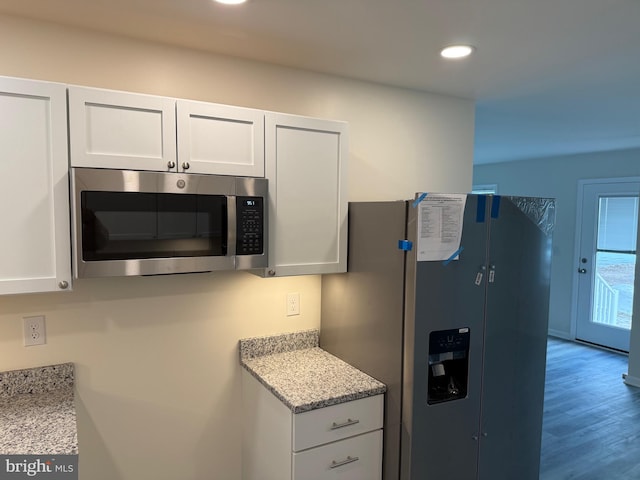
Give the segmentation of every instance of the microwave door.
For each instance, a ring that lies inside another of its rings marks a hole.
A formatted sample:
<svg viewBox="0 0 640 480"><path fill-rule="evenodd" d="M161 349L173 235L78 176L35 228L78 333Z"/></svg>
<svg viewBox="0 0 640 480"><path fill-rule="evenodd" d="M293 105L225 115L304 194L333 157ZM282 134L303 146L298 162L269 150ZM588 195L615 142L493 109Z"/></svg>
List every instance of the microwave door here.
<svg viewBox="0 0 640 480"><path fill-rule="evenodd" d="M82 217L79 247L82 255L78 263L78 275L86 277L106 276L154 275L234 269L234 260L229 248L235 230L229 231L229 217L233 223L234 203L225 195L206 195L138 192L96 192L86 191L80 195Z"/></svg>
<svg viewBox="0 0 640 480"><path fill-rule="evenodd" d="M267 222L266 199L268 191L266 179L239 178L208 175L106 170L82 168L72 168L72 208L73 222L74 274L76 278L91 277L170 274L224 270L263 268L268 265Z"/></svg>
<svg viewBox="0 0 640 480"><path fill-rule="evenodd" d="M229 218L233 219L235 203L226 192L216 194L217 188L205 189L201 194L195 188L187 193L167 193L165 188L159 188L155 191L138 191L126 190L110 185L92 185L85 181L80 189L74 192L74 247L76 251L74 269L75 278L90 277L145 275L198 272L217 270L233 270L236 264L228 248L235 249L235 242L230 242L235 235L235 229L229 229Z"/></svg>

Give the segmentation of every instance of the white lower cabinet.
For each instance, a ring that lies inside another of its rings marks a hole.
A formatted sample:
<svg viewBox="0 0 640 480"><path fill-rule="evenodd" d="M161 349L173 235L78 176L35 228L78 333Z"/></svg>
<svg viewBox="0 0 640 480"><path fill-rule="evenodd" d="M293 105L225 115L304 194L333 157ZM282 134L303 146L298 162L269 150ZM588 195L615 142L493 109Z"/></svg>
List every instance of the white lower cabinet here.
<svg viewBox="0 0 640 480"><path fill-rule="evenodd" d="M0 200L3 205L1 217L2 231L0 238L0 294L31 293L71 289L68 171L66 86L55 83L0 77L0 151Z"/></svg>
<svg viewBox="0 0 640 480"><path fill-rule="evenodd" d="M243 370L243 480L380 480L382 476L382 434L384 395L377 395L296 414L291 410L248 372Z"/></svg>

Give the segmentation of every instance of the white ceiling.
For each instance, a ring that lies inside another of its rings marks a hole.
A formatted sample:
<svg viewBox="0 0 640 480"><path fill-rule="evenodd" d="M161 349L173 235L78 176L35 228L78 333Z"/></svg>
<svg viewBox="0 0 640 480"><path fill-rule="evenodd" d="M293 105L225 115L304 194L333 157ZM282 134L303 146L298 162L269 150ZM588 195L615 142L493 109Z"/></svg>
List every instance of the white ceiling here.
<svg viewBox="0 0 640 480"><path fill-rule="evenodd" d="M640 146L640 0L251 0L241 7L224 7L207 0L0 0L0 12L30 17L316 71L426 91L474 99L477 105L475 163L481 163ZM478 49L473 57L465 61L447 62L437 56L441 46L458 42L471 43Z"/></svg>

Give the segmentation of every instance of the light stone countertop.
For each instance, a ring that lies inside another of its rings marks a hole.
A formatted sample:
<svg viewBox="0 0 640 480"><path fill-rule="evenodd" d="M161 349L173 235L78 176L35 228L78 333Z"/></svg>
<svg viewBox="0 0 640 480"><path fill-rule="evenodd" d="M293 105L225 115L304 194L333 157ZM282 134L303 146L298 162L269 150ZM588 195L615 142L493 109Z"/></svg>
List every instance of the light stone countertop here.
<svg viewBox="0 0 640 480"><path fill-rule="evenodd" d="M382 383L318 347L319 333L317 329L308 331L265 337L240 340L240 358L242 366L284 403L294 414L384 393L387 387Z"/></svg>
<svg viewBox="0 0 640 480"><path fill-rule="evenodd" d="M76 418L74 402L74 369L72 363L4 372L0 372L0 454L7 455L48 454L69 455L78 453Z"/></svg>

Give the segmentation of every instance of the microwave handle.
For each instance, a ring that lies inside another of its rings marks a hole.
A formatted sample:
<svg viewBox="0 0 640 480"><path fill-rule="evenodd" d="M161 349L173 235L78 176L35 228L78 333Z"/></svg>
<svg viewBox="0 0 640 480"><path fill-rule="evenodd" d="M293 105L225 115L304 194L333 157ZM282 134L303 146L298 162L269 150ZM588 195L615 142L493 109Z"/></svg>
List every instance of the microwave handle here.
<svg viewBox="0 0 640 480"><path fill-rule="evenodd" d="M236 196L231 195L227 197L227 256L235 256L236 252L237 234L237 220L236 218L237 210L236 203L237 205Z"/></svg>

